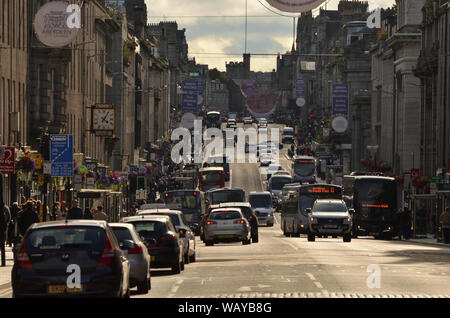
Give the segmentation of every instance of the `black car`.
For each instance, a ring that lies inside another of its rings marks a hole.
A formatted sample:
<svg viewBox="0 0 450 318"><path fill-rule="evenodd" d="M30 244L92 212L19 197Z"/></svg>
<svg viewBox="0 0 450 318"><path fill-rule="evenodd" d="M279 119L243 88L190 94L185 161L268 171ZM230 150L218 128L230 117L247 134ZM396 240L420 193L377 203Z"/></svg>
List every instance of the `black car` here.
<svg viewBox="0 0 450 318"><path fill-rule="evenodd" d="M145 244L151 256L151 268L171 268L173 274L179 274L184 268L183 243L178 232L172 222L169 216L161 215L141 215L139 216L127 217L122 219L121 222L130 223L134 225L136 230Z"/></svg>
<svg viewBox="0 0 450 318"><path fill-rule="evenodd" d="M257 243L259 240L258 224L258 220L256 215L252 208L250 203L246 202L228 202L210 206L211 210L219 208L240 208L244 216L248 221L251 227L251 235L252 243Z"/></svg>
<svg viewBox="0 0 450 318"><path fill-rule="evenodd" d="M13 297L90 297L94 296L107 297L129 297L130 293L129 279L130 265L113 232L105 221L83 220L70 220L39 223L33 224L26 232L14 259L14 263L12 271L12 283ZM123 246L124 250L131 247Z"/></svg>

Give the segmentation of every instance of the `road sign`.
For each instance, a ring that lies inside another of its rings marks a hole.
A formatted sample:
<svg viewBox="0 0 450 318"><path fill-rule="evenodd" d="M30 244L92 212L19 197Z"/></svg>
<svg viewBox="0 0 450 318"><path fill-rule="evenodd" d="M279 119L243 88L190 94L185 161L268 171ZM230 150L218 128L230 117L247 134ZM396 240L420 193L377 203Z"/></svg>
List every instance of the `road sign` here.
<svg viewBox="0 0 450 318"><path fill-rule="evenodd" d="M64 134L59 134L55 135L50 135L50 160L52 165L51 170L51 177L69 177L73 176L73 159L73 136Z"/></svg>
<svg viewBox="0 0 450 318"><path fill-rule="evenodd" d="M200 81L194 80L185 80L187 81L183 81L182 86L182 90L188 92L198 92L199 82Z"/></svg>
<svg viewBox="0 0 450 318"><path fill-rule="evenodd" d="M348 93L348 85L346 84L334 84L333 87L333 95L347 95Z"/></svg>
<svg viewBox="0 0 450 318"><path fill-rule="evenodd" d="M146 200L147 198L147 190L136 190L136 199L139 200Z"/></svg>
<svg viewBox="0 0 450 318"><path fill-rule="evenodd" d="M335 115L337 114L348 115L348 98L346 97L334 97L333 100L333 114Z"/></svg>
<svg viewBox="0 0 450 318"><path fill-rule="evenodd" d="M1 148L0 159L0 173L7 174L15 174L15 148L13 147L0 147Z"/></svg>
<svg viewBox="0 0 450 318"><path fill-rule="evenodd" d="M182 110L185 111L195 111L197 110L198 102L198 95L194 94L183 94L182 97Z"/></svg>

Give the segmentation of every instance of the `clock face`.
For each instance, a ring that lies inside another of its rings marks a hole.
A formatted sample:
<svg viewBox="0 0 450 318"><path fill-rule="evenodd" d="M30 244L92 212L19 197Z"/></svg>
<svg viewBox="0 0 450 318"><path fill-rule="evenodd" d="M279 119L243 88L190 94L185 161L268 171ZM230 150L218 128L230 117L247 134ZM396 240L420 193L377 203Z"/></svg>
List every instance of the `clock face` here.
<svg viewBox="0 0 450 318"><path fill-rule="evenodd" d="M95 130L114 130L115 126L115 113L114 109L108 108L107 109L95 108L93 111L92 122L94 131Z"/></svg>

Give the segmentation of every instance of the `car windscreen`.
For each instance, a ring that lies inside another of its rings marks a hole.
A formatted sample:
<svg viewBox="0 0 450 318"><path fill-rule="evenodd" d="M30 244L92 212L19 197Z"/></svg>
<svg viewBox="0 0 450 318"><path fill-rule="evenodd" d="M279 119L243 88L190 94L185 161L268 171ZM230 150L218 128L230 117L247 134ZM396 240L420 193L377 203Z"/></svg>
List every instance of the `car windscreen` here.
<svg viewBox="0 0 450 318"><path fill-rule="evenodd" d="M271 189L274 190L282 190L284 186L284 185L289 184L292 182L291 178L283 178L275 177L277 178L272 177L270 183L271 181Z"/></svg>
<svg viewBox="0 0 450 318"><path fill-rule="evenodd" d="M272 200L271 195L251 195L249 198L249 202L253 208L254 207L259 208L272 207Z"/></svg>
<svg viewBox="0 0 450 318"><path fill-rule="evenodd" d="M34 251L43 250L68 249L66 248L81 249L88 248L92 250L103 250L105 244L106 236L105 230L103 228L90 226L57 226L59 227L54 227L35 229L30 232L26 239L26 249L32 253Z"/></svg>
<svg viewBox="0 0 450 318"><path fill-rule="evenodd" d="M216 204L230 202L244 202L245 198L245 194L241 191L219 191L211 193L211 204Z"/></svg>
<svg viewBox="0 0 450 318"><path fill-rule="evenodd" d="M200 204L198 200L199 193L195 191L195 195L194 192L181 192L171 193L169 192L164 198L166 204L181 204L181 208L186 209L194 209L198 208Z"/></svg>
<svg viewBox="0 0 450 318"><path fill-rule="evenodd" d="M152 221L148 220L150 221L139 221L131 222L135 227L136 231L139 235L139 236L145 238L143 239L156 238L162 236L163 234L167 232L167 228L165 224L165 223L158 221Z"/></svg>
<svg viewBox="0 0 450 318"><path fill-rule="evenodd" d="M312 212L347 212L347 208L345 204L344 203L324 202L316 202L312 208Z"/></svg>
<svg viewBox="0 0 450 318"><path fill-rule="evenodd" d="M241 218L241 214L239 212L235 211L223 212L225 211L218 211L220 212L215 212L211 213L210 218L212 220L226 220L239 219Z"/></svg>
<svg viewBox="0 0 450 318"><path fill-rule="evenodd" d="M123 242L127 240L129 240L134 241L134 240L128 228L120 227L112 227L112 229L116 237L119 242Z"/></svg>

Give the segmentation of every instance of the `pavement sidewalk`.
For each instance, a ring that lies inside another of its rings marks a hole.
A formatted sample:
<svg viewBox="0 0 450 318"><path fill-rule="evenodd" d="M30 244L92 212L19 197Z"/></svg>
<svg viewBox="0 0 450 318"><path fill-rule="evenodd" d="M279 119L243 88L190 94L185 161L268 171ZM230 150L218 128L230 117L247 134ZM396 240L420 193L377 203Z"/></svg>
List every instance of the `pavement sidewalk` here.
<svg viewBox="0 0 450 318"><path fill-rule="evenodd" d="M11 272L13 265L13 256L12 247L7 246L5 247L6 255L6 266L4 267L0 267L0 290L10 287L11 279Z"/></svg>
<svg viewBox="0 0 450 318"><path fill-rule="evenodd" d="M446 244L441 242L437 242L437 239L435 238L412 238L408 240L406 240L406 242L410 242L426 244L436 245L450 248L450 244Z"/></svg>

